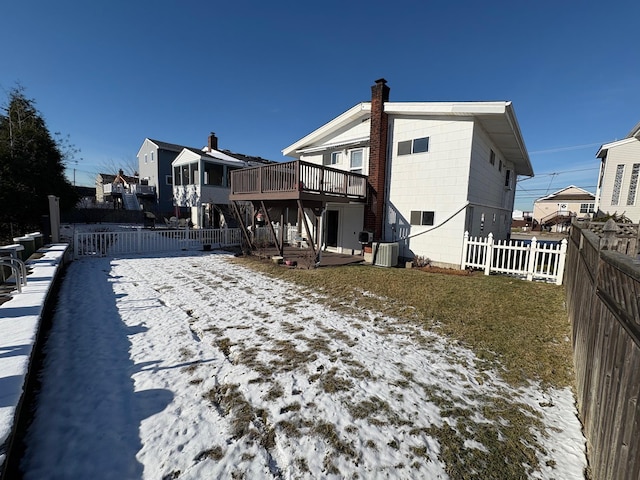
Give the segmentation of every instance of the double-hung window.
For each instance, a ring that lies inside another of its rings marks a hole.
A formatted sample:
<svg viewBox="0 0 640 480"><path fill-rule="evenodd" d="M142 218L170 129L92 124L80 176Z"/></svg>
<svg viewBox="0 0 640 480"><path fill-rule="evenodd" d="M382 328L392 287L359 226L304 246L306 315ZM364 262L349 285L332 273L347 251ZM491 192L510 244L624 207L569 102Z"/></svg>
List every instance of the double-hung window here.
<svg viewBox="0 0 640 480"><path fill-rule="evenodd" d="M580 206L580 213L583 214L594 213L594 203L582 203Z"/></svg>
<svg viewBox="0 0 640 480"><path fill-rule="evenodd" d="M363 151L362 149L350 150L350 172L355 173L361 174L363 170Z"/></svg>

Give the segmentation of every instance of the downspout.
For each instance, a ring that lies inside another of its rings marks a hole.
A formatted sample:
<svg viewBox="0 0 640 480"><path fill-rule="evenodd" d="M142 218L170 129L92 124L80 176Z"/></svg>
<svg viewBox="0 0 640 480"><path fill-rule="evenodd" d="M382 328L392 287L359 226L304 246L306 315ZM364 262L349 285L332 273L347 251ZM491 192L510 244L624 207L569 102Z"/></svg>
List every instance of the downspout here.
<svg viewBox="0 0 640 480"><path fill-rule="evenodd" d="M388 122L387 135L387 147L385 167L384 199L382 217L381 222L382 220L383 233L381 242L384 242L386 238L386 231L387 221L390 203L389 197L390 193L391 174L392 146L393 141L391 137L391 133L393 129L392 125L392 121Z"/></svg>

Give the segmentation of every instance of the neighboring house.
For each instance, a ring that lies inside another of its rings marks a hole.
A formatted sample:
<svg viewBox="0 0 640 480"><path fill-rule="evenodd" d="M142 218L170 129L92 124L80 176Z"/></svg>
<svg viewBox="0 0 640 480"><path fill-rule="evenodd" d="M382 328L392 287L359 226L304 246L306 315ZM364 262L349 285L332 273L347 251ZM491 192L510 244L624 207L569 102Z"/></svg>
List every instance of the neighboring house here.
<svg viewBox="0 0 640 480"><path fill-rule="evenodd" d="M114 208L121 208L129 210L140 210L145 206L145 202L151 204L155 196L155 189L147 185L146 181L141 181L138 177L124 175L122 168L117 175L99 173L96 177L95 199L97 203L113 203Z"/></svg>
<svg viewBox="0 0 640 480"><path fill-rule="evenodd" d="M552 230L558 232L563 232L567 230L571 223L571 218L584 219L590 219L595 211L595 195L581 188L571 185L544 197L538 198L534 203L534 207L533 216L536 223L544 230Z"/></svg>
<svg viewBox="0 0 640 480"><path fill-rule="evenodd" d="M208 145L202 149L184 148L172 163L173 173L173 193L174 203L182 211L186 210L182 216L189 218L194 225L206 228L217 228L236 225L235 218L229 207L230 179L232 171L252 166L273 163L260 157L252 157L231 152L218 150L218 140L213 132L208 136Z"/></svg>
<svg viewBox="0 0 640 480"><path fill-rule="evenodd" d="M638 123L624 139L602 145L595 156L601 159L599 178L596 194L596 211L608 214L624 215L635 223L640 223L640 199L638 195L638 185L640 173L640 123Z"/></svg>
<svg viewBox="0 0 640 480"><path fill-rule="evenodd" d="M374 242L398 242L400 258L410 259L416 256L428 257L435 265L460 266L464 232L469 231L472 236L493 234L495 238L505 239L509 236L517 175L533 176L533 171L511 102L389 102L389 88L383 78L372 85L372 101L358 104L283 150L283 154L300 160L292 163L291 172L299 182L299 196L307 193L309 180L305 176L306 165L321 167L323 179L337 170L343 172L340 185L330 181L341 196L334 201L328 196L315 206L315 213L306 208L305 213L312 226L317 225L320 233L314 236L324 249L348 253L362 249L360 231L370 232ZM245 176L245 172L234 173L231 200L261 200L260 195L241 189L235 182ZM366 190L362 196L355 190L361 175L365 176ZM315 193L332 193L324 187L314 186ZM280 197L294 199L294 191ZM275 192L269 192L270 198L276 198Z"/></svg>
<svg viewBox="0 0 640 480"><path fill-rule="evenodd" d="M514 209L512 213L512 222L511 229L518 228L524 231L529 231L533 229L534 225L533 213L530 211L525 211Z"/></svg>
<svg viewBox="0 0 640 480"><path fill-rule="evenodd" d="M188 147L181 145L146 138L143 143L137 154L138 162L138 171L141 180L146 182L155 189L155 205L149 207L150 210L160 217L171 217L174 213L173 189L172 180L172 169L171 165L173 161L183 149Z"/></svg>
<svg viewBox="0 0 640 480"><path fill-rule="evenodd" d="M194 225L217 227L222 224L230 222L232 217L225 208L228 204L229 184L228 176L231 169L273 162L256 156L250 156L225 150L218 150L218 139L213 132L209 135L207 145L201 149L146 138L137 154L141 181L155 187L155 208L148 208L158 216L168 218L172 216L190 217ZM174 188L174 161L179 166L176 186L180 188ZM215 183L220 181L218 169L222 171L222 185Z"/></svg>

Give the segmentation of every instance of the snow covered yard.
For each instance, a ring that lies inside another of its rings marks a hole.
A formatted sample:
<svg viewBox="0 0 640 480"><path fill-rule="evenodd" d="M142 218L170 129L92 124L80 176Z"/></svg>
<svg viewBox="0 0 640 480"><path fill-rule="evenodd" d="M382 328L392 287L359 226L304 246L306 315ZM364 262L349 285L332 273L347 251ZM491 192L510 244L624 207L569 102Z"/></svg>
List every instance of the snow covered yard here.
<svg viewBox="0 0 640 480"><path fill-rule="evenodd" d="M48 347L38 408L27 438L27 451L22 464L26 479L68 478L117 479L286 478L535 478L582 479L586 464L583 438L570 389L541 391L536 385L514 389L494 371L487 371L469 350L410 323L368 311L350 313L331 311L319 296L228 262L230 255L182 251L174 256L81 260L71 263L62 287ZM506 421L500 414L506 403L520 405L519 423ZM488 431L500 448L479 442Z"/></svg>

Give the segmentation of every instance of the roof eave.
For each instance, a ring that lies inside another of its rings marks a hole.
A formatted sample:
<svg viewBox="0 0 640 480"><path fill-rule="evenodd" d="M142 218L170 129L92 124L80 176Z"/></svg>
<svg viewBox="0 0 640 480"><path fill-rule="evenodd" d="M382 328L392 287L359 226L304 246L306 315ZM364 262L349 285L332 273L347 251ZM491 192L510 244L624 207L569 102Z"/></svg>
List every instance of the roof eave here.
<svg viewBox="0 0 640 480"><path fill-rule="evenodd" d="M295 155L297 151L306 147L318 140L328 135L332 132L362 116L369 114L371 107L370 102L363 102L356 105L337 117L312 132L296 142L282 150L283 155L297 158Z"/></svg>

